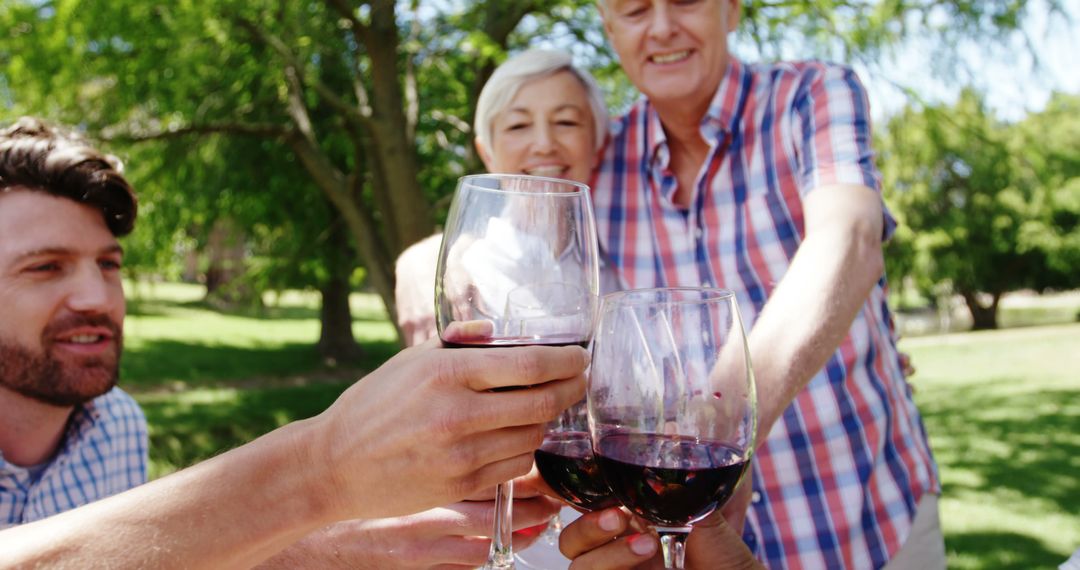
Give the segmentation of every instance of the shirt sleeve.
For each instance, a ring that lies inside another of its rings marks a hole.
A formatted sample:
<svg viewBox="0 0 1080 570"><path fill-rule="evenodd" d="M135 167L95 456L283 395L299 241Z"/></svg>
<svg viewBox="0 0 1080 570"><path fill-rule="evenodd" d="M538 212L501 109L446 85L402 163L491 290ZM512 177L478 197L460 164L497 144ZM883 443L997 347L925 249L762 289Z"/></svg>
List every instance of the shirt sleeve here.
<svg viewBox="0 0 1080 570"><path fill-rule="evenodd" d="M815 63L806 67L793 103L795 145L799 159L800 194L804 196L818 187L835 184L855 184L865 186L881 194L881 176L875 164L875 154L872 147L872 133L868 98L864 87L852 69L844 66ZM882 202L884 221L883 239L888 239L895 231L896 221Z"/></svg>

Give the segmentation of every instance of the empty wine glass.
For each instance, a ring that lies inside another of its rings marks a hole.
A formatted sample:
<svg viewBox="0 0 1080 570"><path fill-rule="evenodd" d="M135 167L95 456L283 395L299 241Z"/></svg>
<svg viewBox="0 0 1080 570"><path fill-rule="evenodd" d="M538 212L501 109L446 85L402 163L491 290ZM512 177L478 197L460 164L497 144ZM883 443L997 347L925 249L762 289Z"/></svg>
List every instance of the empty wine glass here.
<svg viewBox="0 0 1080 570"><path fill-rule="evenodd" d="M754 446L756 427L756 394L744 330L732 292L718 289L686 288L623 291L603 297L595 336L588 392L588 412L594 452L601 472L615 496L635 514L653 523L661 539L666 568L683 568L686 536L697 522L724 505L747 470Z"/></svg>
<svg viewBox="0 0 1080 570"><path fill-rule="evenodd" d="M594 220L587 185L562 180L520 175L477 175L460 178L447 220L436 273L436 322L443 345L456 348L588 344L592 330L592 304L598 289L598 255ZM513 568L511 509L512 503L512 483L499 485L496 498L495 529L486 568Z"/></svg>

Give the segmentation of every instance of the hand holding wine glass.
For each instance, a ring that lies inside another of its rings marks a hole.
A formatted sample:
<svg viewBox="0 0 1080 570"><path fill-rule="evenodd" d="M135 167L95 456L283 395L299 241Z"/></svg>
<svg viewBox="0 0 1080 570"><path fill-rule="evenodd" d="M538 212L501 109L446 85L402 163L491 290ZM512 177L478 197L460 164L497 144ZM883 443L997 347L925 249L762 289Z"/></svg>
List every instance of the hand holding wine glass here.
<svg viewBox="0 0 1080 570"><path fill-rule="evenodd" d="M730 498L751 460L756 428L756 398L744 331L732 293L719 289L685 289L630 290L604 297L595 338L588 394L591 435L600 471L618 499L635 514L653 523L661 538L666 568L683 568L685 539L694 524L709 516Z"/></svg>
<svg viewBox="0 0 1080 570"><path fill-rule="evenodd" d="M509 347L535 345L587 345L591 332L592 303L598 288L598 257L592 209L586 185L560 180L518 175L478 175L461 178L449 213L436 273L436 315L440 338L447 347ZM510 516L512 486L502 484L496 498L495 530L487 568L513 568Z"/></svg>

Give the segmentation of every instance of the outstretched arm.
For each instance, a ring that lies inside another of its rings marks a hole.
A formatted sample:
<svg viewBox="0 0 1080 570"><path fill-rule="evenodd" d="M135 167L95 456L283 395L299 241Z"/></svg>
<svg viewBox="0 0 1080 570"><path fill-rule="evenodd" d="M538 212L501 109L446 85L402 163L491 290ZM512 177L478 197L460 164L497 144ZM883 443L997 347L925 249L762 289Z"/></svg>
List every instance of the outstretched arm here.
<svg viewBox="0 0 1080 570"><path fill-rule="evenodd" d="M434 341L402 353L346 391L328 410L312 419L296 422L211 460L124 493L51 518L0 532L0 566L82 568L87 560L108 560L111 566L126 568L250 567L318 528L345 519L399 516L458 501L480 490L530 471L533 450L541 443L545 424L583 396L587 353L578 347L528 347L493 350L471 349L443 350ZM492 387L534 385L530 390L491 392Z"/></svg>
<svg viewBox="0 0 1080 570"><path fill-rule="evenodd" d="M805 236L786 273L777 285L751 331L749 339L759 398L759 443L788 405L816 373L821 370L847 334L855 317L883 272L882 239L883 214L879 194L870 188L857 185L832 185L816 188L804 198Z"/></svg>

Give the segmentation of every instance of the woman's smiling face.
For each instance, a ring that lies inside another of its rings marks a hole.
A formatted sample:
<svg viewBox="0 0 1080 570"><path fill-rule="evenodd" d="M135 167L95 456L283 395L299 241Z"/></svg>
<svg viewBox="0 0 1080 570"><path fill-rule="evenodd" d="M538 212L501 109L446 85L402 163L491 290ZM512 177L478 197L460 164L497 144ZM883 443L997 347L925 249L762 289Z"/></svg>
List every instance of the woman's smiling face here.
<svg viewBox="0 0 1080 570"><path fill-rule="evenodd" d="M496 116L492 124L492 149L477 143L478 151L489 172L496 173L525 174L567 179L587 184L596 160L594 122L586 90L579 79L568 71L560 71L553 74L531 80L523 84L507 108Z"/></svg>

